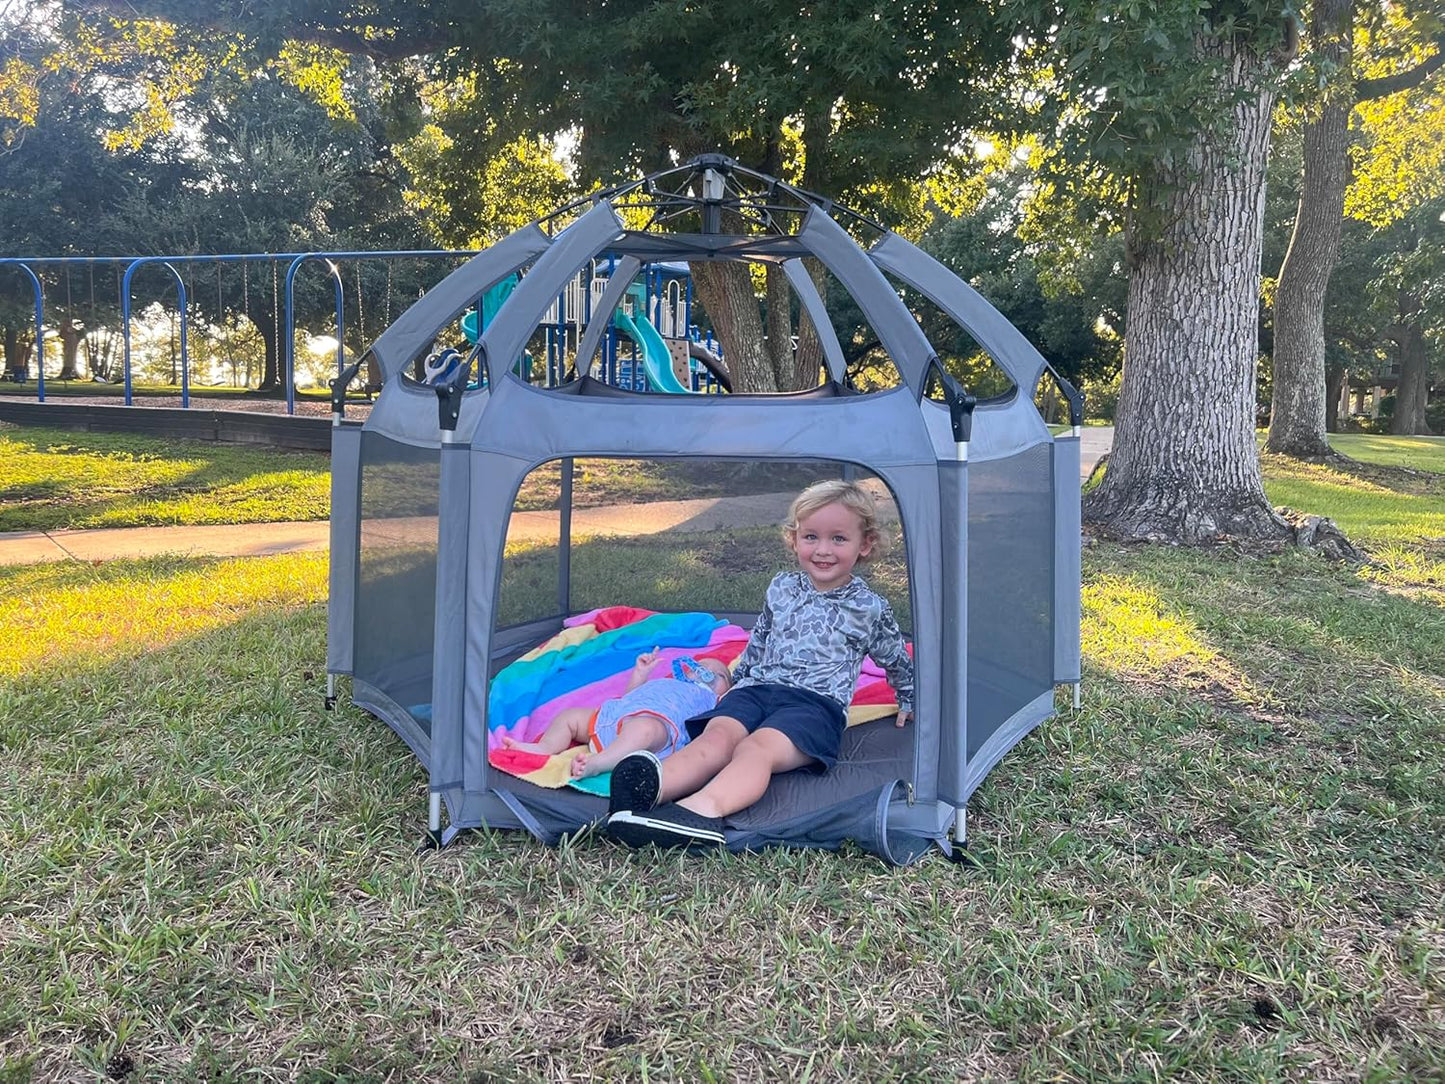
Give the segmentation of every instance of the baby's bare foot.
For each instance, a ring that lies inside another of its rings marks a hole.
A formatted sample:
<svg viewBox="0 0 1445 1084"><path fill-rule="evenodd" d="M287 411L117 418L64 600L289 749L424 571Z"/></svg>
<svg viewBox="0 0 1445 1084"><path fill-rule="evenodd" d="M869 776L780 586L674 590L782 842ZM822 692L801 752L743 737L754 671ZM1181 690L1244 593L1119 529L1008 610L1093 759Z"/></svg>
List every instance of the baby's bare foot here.
<svg viewBox="0 0 1445 1084"><path fill-rule="evenodd" d="M540 753L549 753L540 743L530 743L518 741L512 738L504 736L502 739L502 746L507 749L520 751Z"/></svg>
<svg viewBox="0 0 1445 1084"><path fill-rule="evenodd" d="M589 758L588 754L584 752L576 755L571 762L570 767L570 773L573 778L583 778L590 774L586 769Z"/></svg>

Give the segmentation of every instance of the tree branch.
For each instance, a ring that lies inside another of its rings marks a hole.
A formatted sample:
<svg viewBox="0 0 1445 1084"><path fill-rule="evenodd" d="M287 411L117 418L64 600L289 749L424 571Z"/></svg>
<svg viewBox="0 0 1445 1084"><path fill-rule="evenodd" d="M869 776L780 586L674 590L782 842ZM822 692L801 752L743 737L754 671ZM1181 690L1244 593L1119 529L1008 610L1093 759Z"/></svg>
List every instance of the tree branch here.
<svg viewBox="0 0 1445 1084"><path fill-rule="evenodd" d="M1435 38L1436 53L1412 68L1384 77L1356 81L1356 102L1374 100L1419 86L1445 63L1445 32Z"/></svg>

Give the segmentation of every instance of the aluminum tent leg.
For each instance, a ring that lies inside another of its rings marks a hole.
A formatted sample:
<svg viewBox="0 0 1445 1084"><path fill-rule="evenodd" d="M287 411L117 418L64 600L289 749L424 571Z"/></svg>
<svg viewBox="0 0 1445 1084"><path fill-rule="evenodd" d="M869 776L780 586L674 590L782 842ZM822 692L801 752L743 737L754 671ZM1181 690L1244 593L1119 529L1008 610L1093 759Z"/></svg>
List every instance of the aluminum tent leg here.
<svg viewBox="0 0 1445 1084"><path fill-rule="evenodd" d="M428 827L425 840L417 849L418 854L431 850L439 850L442 846L441 811L441 804L442 796L440 791L432 790L429 793L428 818Z"/></svg>

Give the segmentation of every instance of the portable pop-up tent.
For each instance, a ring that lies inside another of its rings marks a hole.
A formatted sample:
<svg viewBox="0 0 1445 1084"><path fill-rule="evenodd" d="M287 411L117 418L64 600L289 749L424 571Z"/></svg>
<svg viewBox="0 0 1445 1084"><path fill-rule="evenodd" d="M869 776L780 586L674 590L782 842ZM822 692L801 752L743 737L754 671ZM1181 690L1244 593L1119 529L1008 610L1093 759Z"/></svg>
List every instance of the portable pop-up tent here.
<svg viewBox="0 0 1445 1084"><path fill-rule="evenodd" d="M371 346L386 382L363 426L341 417L346 374L335 385L328 672L352 677L352 699L394 728L430 774L430 837L441 844L469 826L512 827L551 842L605 814L604 800L570 789L544 789L496 770L488 761L489 679L582 610L575 566L586 543L573 533L580 459L824 464L823 471L869 472L887 488L902 526L908 581L905 603L916 660L915 723L900 730L887 721L849 729L839 766L824 775L779 775L761 801L727 821L733 850L772 844L835 846L847 839L896 862L964 839L966 802L998 760L1054 710L1055 685L1080 681L1079 397L1060 379L1072 413L1073 435L1051 436L1033 395L1049 366L1020 333L967 284L907 240L812 194L713 155L590 197L506 238L452 273L395 321ZM594 380L587 371L605 322L639 268L663 260L777 262L819 335L826 371L818 387L792 395L656 395L623 391ZM577 378L550 389L528 385L512 369L564 283L602 253L618 267L576 354ZM499 599L509 571L508 534L524 479L547 466L560 473L545 613L511 614ZM848 386L843 351L804 258L814 258L852 298L898 372L895 386L864 393ZM977 402L946 370L903 297L926 297L1006 372L1012 391ZM411 375L441 334L490 287L516 273L522 276L451 383L431 388ZM882 236L865 251L833 216ZM761 224L764 231L723 233L740 222Z"/></svg>

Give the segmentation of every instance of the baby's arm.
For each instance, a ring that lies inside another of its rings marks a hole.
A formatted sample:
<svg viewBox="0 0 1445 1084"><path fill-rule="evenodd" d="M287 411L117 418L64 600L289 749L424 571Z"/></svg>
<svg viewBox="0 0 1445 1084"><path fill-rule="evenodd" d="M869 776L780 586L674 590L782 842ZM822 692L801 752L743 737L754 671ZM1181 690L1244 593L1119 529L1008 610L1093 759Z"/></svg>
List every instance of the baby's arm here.
<svg viewBox="0 0 1445 1084"><path fill-rule="evenodd" d="M623 695L637 688L647 680L649 676L660 660L659 648L655 646L651 652L645 652L639 655L636 660Z"/></svg>
<svg viewBox="0 0 1445 1084"><path fill-rule="evenodd" d="M868 653L887 673L890 684L898 696L899 710L895 725L904 726L913 715L914 673L913 661L908 653L905 641L892 610L886 600L882 600L882 609L873 631L873 635L868 647Z"/></svg>

